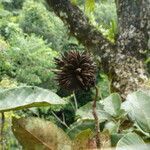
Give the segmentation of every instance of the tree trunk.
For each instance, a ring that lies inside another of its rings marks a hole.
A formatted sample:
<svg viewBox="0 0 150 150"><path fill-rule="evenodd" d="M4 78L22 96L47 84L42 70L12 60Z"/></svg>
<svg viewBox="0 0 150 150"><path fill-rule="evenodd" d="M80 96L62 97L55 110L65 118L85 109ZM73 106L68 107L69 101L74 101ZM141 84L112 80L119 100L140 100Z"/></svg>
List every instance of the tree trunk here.
<svg viewBox="0 0 150 150"><path fill-rule="evenodd" d="M54 11L56 15L60 17L65 24L68 25L68 28L73 36L89 50L100 57L102 63L102 67L106 74L111 78L112 84L112 90L114 90L121 93L123 97L130 92L136 90L140 87L147 78L143 63L144 54L145 50L148 50L148 41L149 37L148 32L150 25L148 25L149 12L149 0L115 0L117 9L118 21L118 37L114 45L109 41L98 31L97 31L95 27L90 24L88 18L84 14L78 7L74 5L68 0L46 0L48 4Z"/></svg>
<svg viewBox="0 0 150 150"><path fill-rule="evenodd" d="M148 31L150 31L150 24L149 20L150 16L150 0L115 0L116 4L118 20L118 37L116 42L117 48L117 57L115 57L115 62L116 66L114 66L116 76L113 79L114 88L115 87L120 90L120 92L126 95L127 94L131 91L137 90L143 83L147 78L146 75L143 62L147 52L149 48L148 43L149 38Z"/></svg>

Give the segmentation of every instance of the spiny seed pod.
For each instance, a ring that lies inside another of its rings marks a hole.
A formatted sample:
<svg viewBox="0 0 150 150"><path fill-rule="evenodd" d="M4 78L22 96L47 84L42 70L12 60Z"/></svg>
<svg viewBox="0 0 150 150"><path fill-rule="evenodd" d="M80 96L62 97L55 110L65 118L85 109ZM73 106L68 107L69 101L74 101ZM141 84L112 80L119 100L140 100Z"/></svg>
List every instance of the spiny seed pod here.
<svg viewBox="0 0 150 150"><path fill-rule="evenodd" d="M96 75L96 65L93 61L92 55L87 52L69 51L61 55L61 58L55 58L55 62L58 70L59 71L55 72L57 77L56 79L61 87L71 91L83 89L88 89L93 86L95 85Z"/></svg>

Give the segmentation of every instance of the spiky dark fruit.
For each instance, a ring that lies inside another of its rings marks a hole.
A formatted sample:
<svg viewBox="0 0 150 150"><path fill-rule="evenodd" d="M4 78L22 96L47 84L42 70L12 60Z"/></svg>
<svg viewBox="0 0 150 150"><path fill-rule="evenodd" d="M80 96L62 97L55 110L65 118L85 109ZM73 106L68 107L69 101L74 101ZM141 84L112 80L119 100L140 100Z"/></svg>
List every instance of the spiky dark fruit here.
<svg viewBox="0 0 150 150"><path fill-rule="evenodd" d="M61 55L61 58L55 58L55 62L58 70L56 73L57 78L56 79L61 87L65 89L75 91L73 90L87 89L95 85L96 75L96 65L93 60L93 58L91 54L87 52L69 51Z"/></svg>

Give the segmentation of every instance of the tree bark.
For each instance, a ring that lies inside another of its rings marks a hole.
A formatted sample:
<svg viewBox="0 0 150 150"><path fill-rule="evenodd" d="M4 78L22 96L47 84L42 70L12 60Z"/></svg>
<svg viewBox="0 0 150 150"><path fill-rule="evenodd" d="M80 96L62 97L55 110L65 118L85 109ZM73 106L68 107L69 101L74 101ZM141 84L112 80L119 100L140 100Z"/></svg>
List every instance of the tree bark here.
<svg viewBox="0 0 150 150"><path fill-rule="evenodd" d="M74 5L68 0L46 0L48 5L52 8L57 16L61 18L63 22L67 25L70 32L73 36L89 50L95 54L100 56L103 70L108 74L111 79L112 83L112 90L114 90L121 93L123 97L130 92L136 90L147 78L143 63L143 54L145 50L148 50L148 28L149 30L148 21L148 6L149 0L116 0L117 13L118 17L118 37L115 44L109 41L98 31L97 31L95 27L90 24L88 18L84 14L78 7Z"/></svg>
<svg viewBox="0 0 150 150"><path fill-rule="evenodd" d="M150 32L150 26L149 22L150 16L150 0L116 0L117 13L118 17L118 33L119 31L118 44L117 42L119 49L126 54L128 54L134 56L136 55L137 58L145 56L143 55L146 49L147 51L148 49L148 44L149 36L148 29Z"/></svg>
<svg viewBox="0 0 150 150"><path fill-rule="evenodd" d="M144 68L144 59L150 47L148 45L150 37L150 19L149 21L150 15L150 0L115 0L117 10L118 22L118 37L116 42L117 48L117 54L118 56L115 62L116 62L117 67L113 66L115 67L115 73L117 74L113 80L114 80L113 84L126 94L127 94L131 91L137 90L147 78L147 75Z"/></svg>

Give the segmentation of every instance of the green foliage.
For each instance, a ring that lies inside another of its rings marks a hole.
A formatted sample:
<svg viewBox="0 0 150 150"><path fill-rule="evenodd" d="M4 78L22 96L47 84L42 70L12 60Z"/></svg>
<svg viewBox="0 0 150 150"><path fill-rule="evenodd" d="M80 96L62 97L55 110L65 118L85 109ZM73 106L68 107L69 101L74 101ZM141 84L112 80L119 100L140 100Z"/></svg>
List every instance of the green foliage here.
<svg viewBox="0 0 150 150"><path fill-rule="evenodd" d="M107 97L111 94L110 86L110 82L107 75L106 75L102 73L100 73L99 75L98 73L97 80L97 86L99 90L100 95L99 93L99 99L103 99Z"/></svg>
<svg viewBox="0 0 150 150"><path fill-rule="evenodd" d="M50 13L46 10L45 6L41 3L32 1L26 1L24 4L23 9L20 16L20 27L22 28L24 32L29 34L34 33L37 35L42 37L50 43L51 43L52 48L56 49L54 50L59 50L61 49L63 44L67 42L66 28L64 27L62 22L59 18L55 17L54 13Z"/></svg>
<svg viewBox="0 0 150 150"><path fill-rule="evenodd" d="M5 17L11 16L11 12L8 11L4 9L4 8L1 2L0 3L0 18Z"/></svg>
<svg viewBox="0 0 150 150"><path fill-rule="evenodd" d="M0 90L4 90L8 88L18 87L17 86L18 84L15 79L12 79L7 76L2 77L2 80L0 82Z"/></svg>
<svg viewBox="0 0 150 150"><path fill-rule="evenodd" d="M95 5L95 0L86 0L85 3L85 11L86 13L94 11Z"/></svg>
<svg viewBox="0 0 150 150"><path fill-rule="evenodd" d="M4 49L5 46L6 48L0 55L2 61L0 62L1 74L6 74L16 78L18 82L20 82L32 85L39 85L44 86L44 87L53 89L56 88L56 84L54 82L53 77L54 79L54 74L52 71L55 65L54 64L53 58L57 56L59 54L58 53L50 48L42 38L39 38L34 35L28 36L29 35L24 35L21 29L19 28L18 28L17 24L11 23L5 28L5 38L7 37L8 43L9 41L9 46L6 47L6 45L4 42L1 42L1 49ZM48 82L51 84L44 84Z"/></svg>
<svg viewBox="0 0 150 150"><path fill-rule="evenodd" d="M93 135L93 133L90 129L86 129L88 130L85 130L78 134L73 141L74 145L73 150L77 150L84 149L82 150L87 149L91 148L89 147L88 147L90 139L92 139Z"/></svg>
<svg viewBox="0 0 150 150"><path fill-rule="evenodd" d="M112 137L111 142L112 140L112 145L115 146L122 137L124 134L129 133L134 131L135 132L140 133L140 135L144 133L146 135L146 139L148 138L149 140L149 120L148 116L149 112L147 108L149 108L150 104L149 105L150 100L148 91L145 92L139 91L133 93L128 95L127 99L125 102L121 103L121 99L119 95L115 93L106 98L101 100L102 101L97 102L97 112L100 119L101 130L104 131L109 131L109 133ZM68 129L68 134L71 138L75 138L76 135L88 129L92 129L93 116L91 111L92 105L91 103L87 103L87 104L81 107L77 110L76 115L79 117L77 122L71 125L69 131ZM126 115L128 115L130 119L126 118ZM133 121L136 126L133 126L132 121ZM144 138L145 140L145 136L140 136ZM129 143L134 145L134 141L133 143ZM141 127L139 129L139 126L143 126ZM124 108L125 110L122 109ZM125 122L127 123L122 123Z"/></svg>
<svg viewBox="0 0 150 150"><path fill-rule="evenodd" d="M106 122L105 125L104 130L108 131L110 134L114 134L119 132L120 122L108 121L110 122Z"/></svg>
<svg viewBox="0 0 150 150"><path fill-rule="evenodd" d="M16 131L14 133L20 143L24 145L33 144L29 137L37 144L43 142L52 137L48 142L51 140L62 148L63 147L54 136L61 131L52 123L39 119L40 117L55 123L66 131L76 145L75 150L82 148L85 146L89 137L93 136L95 127L92 114L92 102L94 95L94 90L84 91L79 91L75 92L79 110L75 111L73 94L63 89L58 89L54 77L53 70L55 66L53 59L58 56L61 51L66 51L73 49L82 51L83 47L73 38L67 36L67 29L59 18L57 18L53 12L47 11L42 0L1 0L0 5L0 111L13 110L20 109L20 111L16 111L15 114L6 112L5 114L6 118L5 131L7 144L6 149L21 149L17 142L15 142L12 134L8 128L11 123L11 117L15 115L19 115L28 117L32 116L39 117L37 118L22 119L13 121L13 127ZM129 95L126 101L122 103L120 96L116 93L111 94L110 87L110 82L107 76L101 72L97 76L97 86L99 89L99 93L97 104L97 110L100 120L100 127L102 132L107 132L111 138L111 145L117 147L117 150L120 150L120 147L126 146L126 150L131 149L130 145L141 144L145 147L145 143L143 142L150 140L149 129L150 131L149 108L149 101L150 99L148 91L144 92L139 91ZM114 43L117 32L117 18L114 0L88 0L84 1L80 0L72 0L73 4L80 6L86 13L90 20L90 22L110 40ZM57 103L65 102L61 98L45 89L34 87L35 91L29 86L25 86L26 85L35 85L49 89L53 91L57 91L57 94L65 99L68 103L65 105L54 105ZM6 88L19 86L21 83L26 84L22 87L15 88L10 90ZM149 53L146 62L148 68L150 64ZM64 141L67 135L63 133L64 137L60 136ZM29 135L26 131L31 131L33 135ZM34 135L38 136L40 135L37 140ZM9 122L8 124L7 120L9 114ZM29 124L29 130L26 130ZM19 132L23 133L21 136Z"/></svg>
<svg viewBox="0 0 150 150"><path fill-rule="evenodd" d="M2 3L5 9L11 11L15 11L22 8L23 4L25 0L2 0Z"/></svg>
<svg viewBox="0 0 150 150"><path fill-rule="evenodd" d="M115 138L118 133L126 133L126 131L121 126L121 122L124 122L125 120L130 121L124 116L122 116L121 109L123 107L127 112L130 118L137 124L141 123L148 127L149 123L144 121L145 118L148 121L147 115L148 117L148 109L143 109L148 107L150 98L149 97L149 93L141 92L138 91L131 94L127 97L127 101L122 104L124 105L121 108L121 102L119 94L113 94L103 100L103 99L99 102L97 102L97 111L101 119L100 121L101 131L105 132L108 130L110 135ZM8 90L2 90L0 93L1 111L13 110L20 109L27 107L41 106L45 106L46 102L52 104L64 104L64 102L55 94L43 89L35 87L19 87L21 88L16 88ZM32 142L30 143L22 139L30 137L36 143L32 146L39 144L43 146L43 139L53 138L51 134L43 134L47 130L47 126L49 123L42 122L38 119L31 119L23 120L23 123L20 118L18 123L18 120L13 121L13 130L15 135L19 141L24 147L31 146ZM94 131L94 123L93 118L91 110L92 106L90 102L84 106L78 109L76 115L81 117L78 120L78 121L69 126L67 130L67 133L73 141L73 142L78 143L80 142L79 139L80 139L78 135L84 135L85 139L81 139L81 144L86 142L86 132L88 134L87 130L90 130L90 133ZM111 139L112 142L117 140L116 144L118 149L122 148L122 146L129 146L129 148L137 144L142 144L142 146L146 147L143 140L142 139L142 135L140 139L136 134L130 132L136 131L138 133L144 133L131 125L128 129L126 136L117 136L117 139ZM141 111L137 111L137 107L133 107L139 102L143 105L138 106L144 107ZM57 145L62 144L56 140L52 140ZM38 126L40 131L40 136L38 130L34 132L33 128L36 129ZM38 123L38 120L41 122L41 129ZM32 122L32 126L29 125L29 129L27 124ZM129 110L130 106L132 109L132 114ZM14 101L17 103L14 103L13 99L17 99ZM145 113L138 114L143 111ZM51 126L54 127L54 133L55 131L55 126ZM39 138L41 137L43 137L40 141ZM103 120L103 116L106 118ZM134 100L133 103L129 104ZM110 110L110 105L112 107ZM42 124L44 124L44 129ZM27 133L32 133L30 135ZM20 97L22 98L20 101ZM18 126L22 126L21 128ZM148 132L144 130L144 132ZM145 134L148 138L147 134ZM59 134L58 136L57 138L59 138ZM6 102L9 101L9 103ZM134 138L134 140L131 139ZM73 144L68 144L71 145Z"/></svg>
<svg viewBox="0 0 150 150"><path fill-rule="evenodd" d="M31 85L36 85L51 89L56 89L57 87L54 81L54 75L52 71L54 67L54 65L53 58L57 56L58 54L57 52L51 49L51 45L46 43L42 38L38 37L35 35L30 35L24 34L22 30L17 22L18 21L18 17L14 17L10 12L11 15L7 16L2 16L0 23L0 36L1 34L3 40L1 40L0 45L0 49L4 49L5 45L8 45L2 53L0 53L0 57L2 61L0 61L0 77L6 74L7 75L13 78L16 78L18 82L25 83ZM35 7L34 6L34 2L29 1L24 5L29 5L25 8L30 11L28 8L31 3L32 3L31 8L33 5L33 10L38 15L40 15L40 17L45 17L45 20L41 20L42 22L40 23L45 23L46 28L45 26L43 32L43 33L47 34L52 33L51 37L53 40L53 44L55 41L55 46L53 47L60 49L61 45L58 41L62 42L64 41L59 38L60 34L63 32L57 30L59 27L63 29L62 24L59 19L55 17L55 19L53 22L50 20L53 20L53 15L49 16L49 14L41 3L40 4L36 2L35 3ZM39 24L38 29L39 32L40 30L43 25ZM27 13L27 12L23 10L24 11L20 14ZM38 7L42 9L34 9L38 6ZM47 25L47 20L49 23L48 27ZM32 17L31 19L31 23L33 21ZM29 30L31 28L30 24L29 26ZM1 10L4 10L2 6ZM22 15L18 16L22 18ZM38 22L36 22L36 25L38 25ZM7 44L6 42L4 40L7 40ZM45 11L45 14L42 13ZM37 20L35 19L35 21L39 21ZM53 27L53 30L49 30L52 29ZM64 29L61 30L64 31Z"/></svg>
<svg viewBox="0 0 150 150"><path fill-rule="evenodd" d="M149 118L150 110L149 108L150 104L150 92L137 91L137 92L132 93L128 95L126 102L124 102L123 107L128 113L129 116L136 124L142 131L146 133L150 136L150 116Z"/></svg>
<svg viewBox="0 0 150 150"><path fill-rule="evenodd" d="M10 72L11 66L11 65L8 59L7 58L7 53L5 51L8 47L8 45L4 40L0 39L0 80L3 76L3 75L9 72Z"/></svg>
<svg viewBox="0 0 150 150"><path fill-rule="evenodd" d="M117 146L116 150L148 150L149 148L144 142L140 136L139 136L135 133L129 133L127 134L120 139L117 145Z"/></svg>
<svg viewBox="0 0 150 150"><path fill-rule="evenodd" d="M97 102L97 112L98 116L101 116L100 122L103 122L107 120L108 121L112 120L112 117L117 118L117 117L121 117L122 116L124 112L121 108L121 99L119 95L120 94L114 93L112 94L106 98L101 100L100 102ZM92 109L92 102L90 102L85 105L81 107L77 110L76 115L80 117L80 119L94 119L93 116L92 111L91 107Z"/></svg>
<svg viewBox="0 0 150 150"><path fill-rule="evenodd" d="M0 27L0 34L5 40L9 40L9 38L13 38L15 36L23 36L23 33L21 29L20 29L18 24L11 22L10 21L8 17L8 20L4 18L4 19L1 20Z"/></svg>
<svg viewBox="0 0 150 150"><path fill-rule="evenodd" d="M16 110L26 108L34 107L47 106L51 104L54 105L58 105L65 104L65 100L64 102L59 96L52 92L48 90L36 87L30 86L24 86L20 87L9 89L4 90L0 92L0 112L3 112L12 110Z"/></svg>
<svg viewBox="0 0 150 150"><path fill-rule="evenodd" d="M104 110L110 114L112 116L116 117L120 116L122 112L121 107L121 98L119 94L115 93L112 94L106 98L102 101L101 100L101 104L104 106Z"/></svg>
<svg viewBox="0 0 150 150"><path fill-rule="evenodd" d="M114 1L109 1L111 2L104 2L106 3L98 2L100 3L95 3L95 8L94 10L89 16L91 23L95 25L98 30L102 32L104 36L105 36L110 40L113 42L114 42L115 37L117 33L117 20L116 7Z"/></svg>
<svg viewBox="0 0 150 150"><path fill-rule="evenodd" d="M106 27L111 25L110 24L110 23L113 19L116 23L117 19L116 8L114 1L109 2L103 3L101 2L96 4L95 10L94 13L96 22L105 26L106 24Z"/></svg>
<svg viewBox="0 0 150 150"><path fill-rule="evenodd" d="M89 129L93 131L94 127L94 122L91 120L80 120L72 124L68 130L67 129L67 133L71 139L75 139L75 137L83 131Z"/></svg>
<svg viewBox="0 0 150 150"><path fill-rule="evenodd" d="M76 115L80 117L82 119L90 119L94 120L92 112L92 102L90 102L85 105L81 107L77 110ZM97 103L97 109L98 111L97 112L98 116L101 116L100 122L104 122L104 121L112 119L111 118L111 116L105 111L104 111L103 107L104 106L99 103Z"/></svg>
<svg viewBox="0 0 150 150"><path fill-rule="evenodd" d="M32 36L22 37L12 37L14 38L10 39L10 43L12 46L8 51L10 57L13 64L13 72L15 75L16 79L20 82L26 83L31 85L35 84L36 85L40 84L44 84L44 82L51 82L51 85L46 87L53 88L55 87L53 79L54 74L53 74L52 70L54 67L54 65L53 58L57 56L57 52L52 50L49 46L45 44L45 43L42 39L38 38L33 35Z"/></svg>

